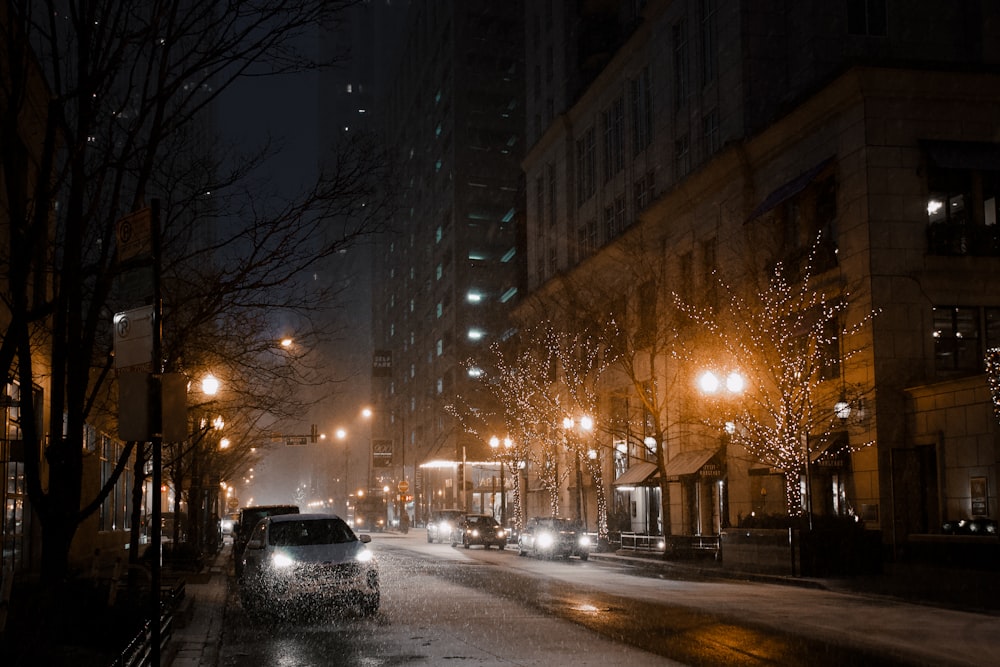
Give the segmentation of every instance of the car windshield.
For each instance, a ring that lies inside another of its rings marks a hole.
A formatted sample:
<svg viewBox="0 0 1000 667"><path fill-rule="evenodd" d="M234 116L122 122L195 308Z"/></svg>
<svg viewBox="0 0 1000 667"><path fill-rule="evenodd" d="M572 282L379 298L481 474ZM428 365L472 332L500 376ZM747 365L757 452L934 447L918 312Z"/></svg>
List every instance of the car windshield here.
<svg viewBox="0 0 1000 667"><path fill-rule="evenodd" d="M300 546L345 543L356 541L356 537L347 525L341 520L337 519L323 520L293 521L273 523L270 529L270 543L275 546Z"/></svg>
<svg viewBox="0 0 1000 667"><path fill-rule="evenodd" d="M476 517L474 516L467 519L468 523L473 524L485 526L489 526L494 524L494 522L491 518L487 517Z"/></svg>

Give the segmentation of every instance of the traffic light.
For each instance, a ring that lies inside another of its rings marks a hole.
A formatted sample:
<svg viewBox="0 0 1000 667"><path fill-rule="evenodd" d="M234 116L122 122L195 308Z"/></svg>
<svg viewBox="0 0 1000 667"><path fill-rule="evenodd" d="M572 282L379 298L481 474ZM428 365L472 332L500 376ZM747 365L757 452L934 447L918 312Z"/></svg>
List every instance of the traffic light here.
<svg viewBox="0 0 1000 667"><path fill-rule="evenodd" d="M318 425L312 423L311 428L310 441L315 444L318 440Z"/></svg>

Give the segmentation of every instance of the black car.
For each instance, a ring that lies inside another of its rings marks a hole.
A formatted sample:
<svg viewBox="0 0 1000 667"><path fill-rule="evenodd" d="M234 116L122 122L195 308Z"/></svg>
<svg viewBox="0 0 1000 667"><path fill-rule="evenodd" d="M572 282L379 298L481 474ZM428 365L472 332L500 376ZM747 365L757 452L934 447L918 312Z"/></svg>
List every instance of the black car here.
<svg viewBox="0 0 1000 667"><path fill-rule="evenodd" d="M462 544L466 549L473 545L481 545L487 549L494 545L499 549L504 549L507 541L506 532L492 516L483 514L466 514L459 522L452 534L452 546Z"/></svg>
<svg viewBox="0 0 1000 667"><path fill-rule="evenodd" d="M593 545L589 535L585 532L579 521L570 518L556 517L535 517L528 520L527 524L518 537L518 552L520 556L531 555L537 557L567 557L576 556L583 560L588 560Z"/></svg>
<svg viewBox="0 0 1000 667"><path fill-rule="evenodd" d="M300 509L295 505L263 505L257 506L244 507L240 509L238 519L232 526L233 539L232 554L234 560L236 576L242 576L243 555L252 532L257 523L266 517L287 514L300 514Z"/></svg>
<svg viewBox="0 0 1000 667"><path fill-rule="evenodd" d="M442 543L450 540L453 532L461 519L466 513L459 509L446 509L434 511L428 524L426 530L427 542L432 543L436 541Z"/></svg>

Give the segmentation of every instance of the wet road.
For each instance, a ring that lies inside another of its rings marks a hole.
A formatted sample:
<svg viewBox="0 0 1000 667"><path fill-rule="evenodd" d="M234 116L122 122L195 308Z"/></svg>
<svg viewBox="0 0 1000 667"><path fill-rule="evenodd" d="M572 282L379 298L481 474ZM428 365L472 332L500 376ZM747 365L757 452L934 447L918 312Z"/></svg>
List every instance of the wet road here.
<svg viewBox="0 0 1000 667"><path fill-rule="evenodd" d="M231 597L221 663L228 667L248 665L539 665L676 664L709 665L860 665L986 664L996 655L987 652L970 661L929 636L920 641L919 620L930 613L962 631L950 640L994 634L1000 627L997 617L925 608L897 602L787 586L731 582L665 579L643 576L630 568L591 561L545 561L518 557L515 551L468 550L424 542L421 531L406 536L376 535L372 544L381 565L383 601L381 613L373 620L353 613L340 614L301 608L286 617L255 619L244 615L237 600Z"/></svg>

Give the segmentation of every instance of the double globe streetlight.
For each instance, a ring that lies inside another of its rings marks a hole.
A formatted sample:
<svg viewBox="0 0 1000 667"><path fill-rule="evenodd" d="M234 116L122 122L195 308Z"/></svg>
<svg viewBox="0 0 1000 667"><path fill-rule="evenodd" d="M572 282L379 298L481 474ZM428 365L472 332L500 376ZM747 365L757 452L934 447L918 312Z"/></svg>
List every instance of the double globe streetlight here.
<svg viewBox="0 0 1000 667"><path fill-rule="evenodd" d="M500 462L501 511L500 512L500 522L502 526L506 526L506 493L505 470L510 451L513 447L514 443L508 436L501 440L498 436L492 436L489 441L490 447L496 452ZM501 450L501 444L504 449Z"/></svg>

